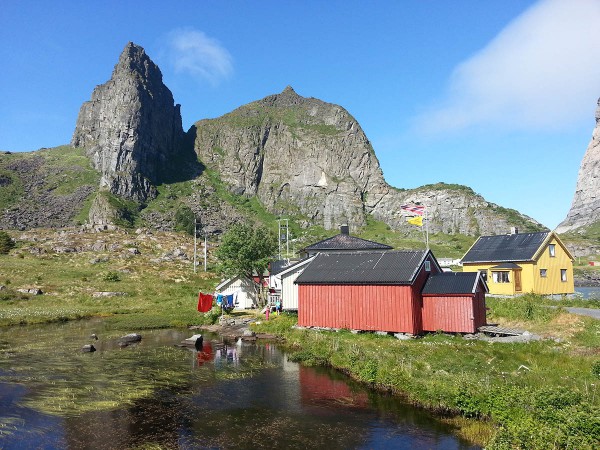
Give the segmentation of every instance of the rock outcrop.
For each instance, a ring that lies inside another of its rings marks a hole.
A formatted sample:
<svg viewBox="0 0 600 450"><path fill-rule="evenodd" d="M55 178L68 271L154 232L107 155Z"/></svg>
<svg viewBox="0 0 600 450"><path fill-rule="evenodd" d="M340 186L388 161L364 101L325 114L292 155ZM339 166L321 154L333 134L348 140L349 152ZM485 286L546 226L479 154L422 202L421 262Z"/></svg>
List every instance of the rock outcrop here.
<svg viewBox="0 0 600 450"><path fill-rule="evenodd" d="M82 104L71 144L76 147L84 147L95 168L101 172L100 186L119 196L143 203L156 195L154 184L160 182L165 170L178 159L183 137L180 105L174 105L172 93L163 83L161 71L146 54L143 48L130 42L123 51L109 81L95 88L91 100Z"/></svg>
<svg viewBox="0 0 600 450"><path fill-rule="evenodd" d="M366 224L368 214L395 229L410 229L400 207L404 203L417 202L428 206L429 232L442 232L473 234L491 234L507 232L511 224L505 210L487 202L467 187L439 184L410 191L395 189L386 183L373 148L357 121L342 107L316 99L300 97L291 87L287 87L283 92L243 106L220 118L200 121L195 124L195 149L203 163L218 174L232 193L248 197L257 196L263 206L274 214L289 214L304 218L304 225L321 224L327 229L336 228L343 222L355 229ZM523 227L541 228L540 224L513 211L512 217Z"/></svg>
<svg viewBox="0 0 600 450"><path fill-rule="evenodd" d="M596 125L592 133L592 137L580 166L576 188L576 190L571 207L564 221L560 223L556 230L559 234L590 225L596 222L600 221L600 99L595 114Z"/></svg>

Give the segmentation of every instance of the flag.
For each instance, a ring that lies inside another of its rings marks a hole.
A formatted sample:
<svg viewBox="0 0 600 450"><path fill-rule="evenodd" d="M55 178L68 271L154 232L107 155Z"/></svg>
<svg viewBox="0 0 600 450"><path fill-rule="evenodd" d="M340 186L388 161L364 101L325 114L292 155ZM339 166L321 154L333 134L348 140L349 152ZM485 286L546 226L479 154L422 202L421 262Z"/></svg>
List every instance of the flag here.
<svg viewBox="0 0 600 450"><path fill-rule="evenodd" d="M407 221L409 223L418 226L422 226L423 224L423 217L419 215L420 216L416 216L408 218Z"/></svg>
<svg viewBox="0 0 600 450"><path fill-rule="evenodd" d="M422 205L411 204L401 205L401 209L405 210L418 215L420 216L424 214L425 207L426 206Z"/></svg>

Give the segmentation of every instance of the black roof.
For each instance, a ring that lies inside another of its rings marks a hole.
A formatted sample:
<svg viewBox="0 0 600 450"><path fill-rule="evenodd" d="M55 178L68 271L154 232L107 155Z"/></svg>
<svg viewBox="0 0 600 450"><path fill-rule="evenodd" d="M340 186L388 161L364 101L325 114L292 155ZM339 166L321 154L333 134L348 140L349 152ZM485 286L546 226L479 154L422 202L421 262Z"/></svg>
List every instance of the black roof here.
<svg viewBox="0 0 600 450"><path fill-rule="evenodd" d="M343 250L390 250L394 247L388 245L367 240L341 233L330 238L325 239L309 246L304 249L306 251L320 251Z"/></svg>
<svg viewBox="0 0 600 450"><path fill-rule="evenodd" d="M551 232L547 231L543 232L488 236L484 236L480 237L462 259L462 263L493 262L506 262L529 261L533 260L533 257Z"/></svg>
<svg viewBox="0 0 600 450"><path fill-rule="evenodd" d="M420 251L395 251L373 252L337 253L319 253L296 280L296 284L412 284L418 269L421 265L429 251L422 250ZM431 255L432 261L436 259Z"/></svg>
<svg viewBox="0 0 600 450"><path fill-rule="evenodd" d="M491 269L505 269L510 270L517 269L521 269L521 266L511 262L505 262L507 263L502 263L495 266L491 267Z"/></svg>
<svg viewBox="0 0 600 450"><path fill-rule="evenodd" d="M442 272L444 273L434 274L429 277L426 282L422 292L424 294L468 294L475 293L477 288L476 283L478 283L480 279L480 274L477 272ZM482 279L486 291L487 293L487 287Z"/></svg>
<svg viewBox="0 0 600 450"><path fill-rule="evenodd" d="M270 265L269 269L270 275L275 275L281 272L287 268L290 264L288 260L275 260L270 263Z"/></svg>

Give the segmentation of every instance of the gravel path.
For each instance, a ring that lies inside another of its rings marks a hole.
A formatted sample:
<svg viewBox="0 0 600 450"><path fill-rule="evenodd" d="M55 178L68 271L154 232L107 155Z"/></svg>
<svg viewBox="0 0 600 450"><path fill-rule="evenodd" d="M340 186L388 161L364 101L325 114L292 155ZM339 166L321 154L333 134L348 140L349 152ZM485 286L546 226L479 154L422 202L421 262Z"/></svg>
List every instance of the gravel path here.
<svg viewBox="0 0 600 450"><path fill-rule="evenodd" d="M595 309L576 307L565 307L565 309L571 313L581 315L589 316L600 320L600 309Z"/></svg>

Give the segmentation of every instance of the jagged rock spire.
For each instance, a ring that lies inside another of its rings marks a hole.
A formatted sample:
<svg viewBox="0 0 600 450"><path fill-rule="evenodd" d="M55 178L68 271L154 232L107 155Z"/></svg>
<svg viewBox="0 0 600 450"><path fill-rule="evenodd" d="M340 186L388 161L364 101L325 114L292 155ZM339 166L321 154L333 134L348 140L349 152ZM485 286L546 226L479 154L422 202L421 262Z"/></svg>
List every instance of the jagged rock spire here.
<svg viewBox="0 0 600 450"><path fill-rule="evenodd" d="M592 224L596 222L600 221L600 112L600 100L599 98L595 116L596 124L592 134L592 137L580 166L576 188L571 207L564 221L557 227L556 231L561 233Z"/></svg>
<svg viewBox="0 0 600 450"><path fill-rule="evenodd" d="M95 88L91 100L82 104L71 144L78 147L84 147L94 166L102 175L101 186L122 197L143 202L155 195L154 184L159 182L163 171L179 150L183 135L180 106L175 105L171 91L163 84L161 70L146 54L143 48L129 41L123 50L108 82Z"/></svg>

